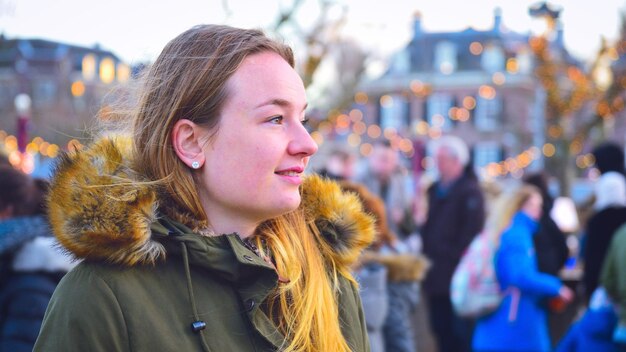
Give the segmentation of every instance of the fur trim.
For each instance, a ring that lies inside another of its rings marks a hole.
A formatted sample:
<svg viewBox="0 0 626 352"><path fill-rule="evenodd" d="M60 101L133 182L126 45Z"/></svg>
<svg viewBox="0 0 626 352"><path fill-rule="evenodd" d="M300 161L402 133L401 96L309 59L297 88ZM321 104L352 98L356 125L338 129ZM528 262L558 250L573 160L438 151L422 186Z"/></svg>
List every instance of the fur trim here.
<svg viewBox="0 0 626 352"><path fill-rule="evenodd" d="M368 250L364 252L360 259L360 263L376 262L385 266L388 272L388 281L393 282L422 281L425 276L432 263L422 255L418 256L411 254L397 254L393 253L385 254Z"/></svg>
<svg viewBox="0 0 626 352"><path fill-rule="evenodd" d="M337 183L316 175L312 175L306 178L302 188L302 208L308 223L318 231L325 240L322 244L322 252L333 262L342 266L350 266L355 263L363 250L371 244L375 236L375 221L372 216L364 212L362 204L358 196L351 192L343 192ZM332 250L324 250L325 245L329 245Z"/></svg>
<svg viewBox="0 0 626 352"><path fill-rule="evenodd" d="M156 219L157 199L156 186L148 182L142 182L141 178L132 171L129 158L133 142L127 137L118 136L99 140L86 150L63 155L57 165L48 200L51 227L61 244L76 257L130 266L140 264L152 264L165 255L164 247L152 238L150 226ZM301 207L305 212L309 226L320 233L325 241L319 245L325 258L337 265L349 266L357 259L363 249L369 245L374 237L374 220L363 211L360 201L356 195L342 192L336 183L314 176L307 176L304 181Z"/></svg>
<svg viewBox="0 0 626 352"><path fill-rule="evenodd" d="M61 244L78 258L101 260L111 263L126 265L134 265L140 263L153 263L166 252L161 244L151 240L150 224L155 220L156 200L155 190L147 184L137 181L131 170L125 157L130 154L131 142L128 137L114 137L100 140L87 150L62 155L56 169L48 200L49 214L52 229Z"/></svg>

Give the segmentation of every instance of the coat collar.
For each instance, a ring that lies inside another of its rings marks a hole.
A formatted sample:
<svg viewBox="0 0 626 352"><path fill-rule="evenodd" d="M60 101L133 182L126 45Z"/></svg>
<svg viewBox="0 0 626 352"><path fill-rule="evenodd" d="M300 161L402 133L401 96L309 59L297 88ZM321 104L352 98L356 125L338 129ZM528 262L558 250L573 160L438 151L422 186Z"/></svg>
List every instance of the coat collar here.
<svg viewBox="0 0 626 352"><path fill-rule="evenodd" d="M159 216L159 208L155 186L135 173L131 167L132 141L128 136L115 136L96 141L90 148L61 156L57 164L51 186L48 202L51 227L59 241L74 257L126 266L152 264L165 257L166 253L176 254L178 249L164 241L165 236L175 242L183 241L191 249L190 260L199 255L214 257L201 265L210 265L218 271L225 269L220 267L223 259L245 259L244 255L248 255L237 235L227 235L208 238L198 235L183 225L175 224L176 236L169 236L172 229L165 225L174 223ZM339 265L349 266L357 259L362 249L368 246L374 236L374 223L372 218L363 211L362 206L356 195L342 192L337 183L313 175L307 177L302 186L302 208L308 222L318 227L326 243L320 246L324 251L323 255ZM268 263L258 263L262 269Z"/></svg>
<svg viewBox="0 0 626 352"><path fill-rule="evenodd" d="M538 222L537 221L533 219L525 213L521 211L518 211L514 216L512 223L525 227L532 233L536 233L536 230L538 226Z"/></svg>

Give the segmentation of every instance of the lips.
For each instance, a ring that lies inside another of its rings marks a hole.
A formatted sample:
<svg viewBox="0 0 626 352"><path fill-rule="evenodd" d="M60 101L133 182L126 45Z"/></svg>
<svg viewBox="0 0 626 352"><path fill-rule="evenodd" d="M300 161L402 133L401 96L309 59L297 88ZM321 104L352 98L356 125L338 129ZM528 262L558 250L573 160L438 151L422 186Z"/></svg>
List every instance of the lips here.
<svg viewBox="0 0 626 352"><path fill-rule="evenodd" d="M284 169L276 171L275 172L276 174L285 176L296 177L300 176L301 173L302 175L303 169L302 167L292 167L290 168Z"/></svg>

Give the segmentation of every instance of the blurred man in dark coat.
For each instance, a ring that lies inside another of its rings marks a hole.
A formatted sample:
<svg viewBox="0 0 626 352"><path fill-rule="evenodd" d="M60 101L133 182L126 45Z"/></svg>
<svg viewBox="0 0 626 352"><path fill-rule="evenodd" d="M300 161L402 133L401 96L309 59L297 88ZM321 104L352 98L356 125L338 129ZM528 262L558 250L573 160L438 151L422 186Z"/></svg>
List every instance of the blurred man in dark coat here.
<svg viewBox="0 0 626 352"><path fill-rule="evenodd" d="M450 284L453 273L464 251L471 241L483 228L485 216L484 198L479 185L469 162L469 152L465 143L457 137L447 136L439 139L435 154L439 178L428 190L428 217L422 229L423 251L431 260L433 265L423 285L423 289L428 301L430 324L438 344L440 352L455 352L470 351L472 322L460 318L453 311L450 299Z"/></svg>

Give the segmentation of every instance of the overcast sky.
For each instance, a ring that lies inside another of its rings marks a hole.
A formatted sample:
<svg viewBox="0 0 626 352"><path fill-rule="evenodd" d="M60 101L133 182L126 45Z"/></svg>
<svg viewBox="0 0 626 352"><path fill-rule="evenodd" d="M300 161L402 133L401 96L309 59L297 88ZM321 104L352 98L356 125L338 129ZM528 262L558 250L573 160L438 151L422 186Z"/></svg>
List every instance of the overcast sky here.
<svg viewBox="0 0 626 352"><path fill-rule="evenodd" d="M152 60L167 42L181 32L196 24L205 23L221 23L245 27L266 27L274 21L281 5L290 4L290 0L176 0L166 1L150 0L0 0L0 30L8 37L52 39L72 44L91 46L98 43L104 48L113 52L129 63ZM512 30L525 33L531 30L533 23L527 12L528 6L537 2L522 0L381 0L334 0L348 5L349 14L346 32L354 36L367 47L379 49L382 54L390 53L404 46L410 38L413 12L421 11L423 26L426 31L457 31L471 26L476 29L487 29L492 27L494 7L501 7L504 24ZM613 41L618 37L621 13L626 9L626 0L564 0L550 2L564 9L561 14L567 48L576 56L584 60L590 60L599 46L601 35ZM306 0L304 13L309 14L315 13L317 0ZM314 16L300 16L303 23ZM228 4L229 14L224 10L224 4Z"/></svg>

